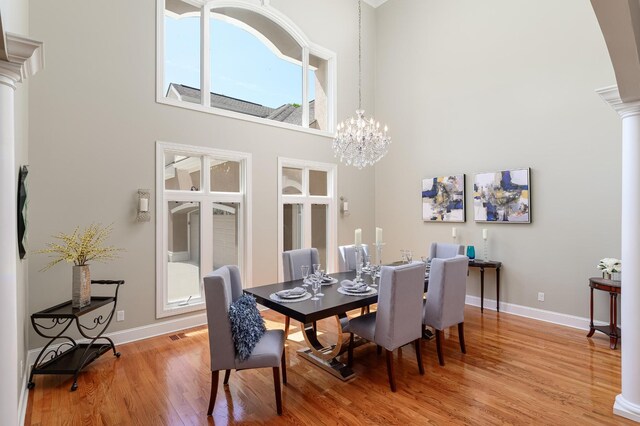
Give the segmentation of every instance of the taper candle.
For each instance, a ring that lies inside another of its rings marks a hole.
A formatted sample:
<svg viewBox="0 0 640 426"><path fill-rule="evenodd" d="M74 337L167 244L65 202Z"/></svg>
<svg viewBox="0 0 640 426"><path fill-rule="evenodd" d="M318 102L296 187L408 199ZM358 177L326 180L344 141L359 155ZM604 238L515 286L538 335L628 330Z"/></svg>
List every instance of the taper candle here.
<svg viewBox="0 0 640 426"><path fill-rule="evenodd" d="M362 245L362 230L359 228L355 230L355 245L358 246Z"/></svg>

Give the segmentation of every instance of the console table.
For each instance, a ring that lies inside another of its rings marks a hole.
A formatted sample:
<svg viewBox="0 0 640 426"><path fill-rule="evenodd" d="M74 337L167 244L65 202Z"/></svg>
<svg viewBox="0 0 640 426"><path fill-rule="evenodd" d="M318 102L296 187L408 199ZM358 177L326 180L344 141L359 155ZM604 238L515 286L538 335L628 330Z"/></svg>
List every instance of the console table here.
<svg viewBox="0 0 640 426"><path fill-rule="evenodd" d="M597 277L589 278L590 296L590 330L587 336L589 339L597 330L606 334L610 337L610 349L616 349L618 341L621 336L621 330L617 325L617 297L621 292L621 282ZM593 313L594 307L594 289L608 292L610 296L610 324L607 326L600 326L594 325L594 317Z"/></svg>
<svg viewBox="0 0 640 426"><path fill-rule="evenodd" d="M91 285L116 285L114 296L110 297L96 296L91 298L90 304L81 308L72 308L71 300L31 315L32 326L38 335L50 339L40 352L31 370L27 388L32 389L35 385L33 378L34 374L73 374L73 383L70 390L74 391L78 388L77 379L80 371L105 353L112 350L115 357L120 357L120 353L116 351L115 344L109 337L103 336L111 321L116 309L119 286L125 284L123 280L116 281L106 280L92 280ZM106 316L100 315L94 317L89 325L82 324L80 318L93 311L112 304L110 312ZM70 335L65 334L74 322L80 335L90 341L87 343L77 343Z"/></svg>
<svg viewBox="0 0 640 426"><path fill-rule="evenodd" d="M500 271L502 264L498 261L486 261L478 259L469 259L469 267L474 267L480 269L481 289L481 312L483 312L484 306L484 271L488 268L496 270L496 301L497 303L496 308L499 313L499 304L500 296L499 298L500 288Z"/></svg>

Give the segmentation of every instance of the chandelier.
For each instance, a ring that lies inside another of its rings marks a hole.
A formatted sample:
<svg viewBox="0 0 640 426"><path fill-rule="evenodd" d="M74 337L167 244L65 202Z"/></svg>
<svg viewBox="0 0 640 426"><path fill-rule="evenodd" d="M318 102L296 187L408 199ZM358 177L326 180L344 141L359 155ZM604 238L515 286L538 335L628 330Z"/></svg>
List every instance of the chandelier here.
<svg viewBox="0 0 640 426"><path fill-rule="evenodd" d="M340 161L348 165L352 165L360 169L366 166L373 165L385 155L391 142L391 138L387 135L388 129L386 125L380 130L380 123L372 118L367 119L362 108L362 97L361 93L362 79L362 43L361 39L362 25L361 0L358 0L359 42L358 49L359 77L359 107L356 111L356 116L343 121L337 126L337 130L333 145L335 157L339 157Z"/></svg>

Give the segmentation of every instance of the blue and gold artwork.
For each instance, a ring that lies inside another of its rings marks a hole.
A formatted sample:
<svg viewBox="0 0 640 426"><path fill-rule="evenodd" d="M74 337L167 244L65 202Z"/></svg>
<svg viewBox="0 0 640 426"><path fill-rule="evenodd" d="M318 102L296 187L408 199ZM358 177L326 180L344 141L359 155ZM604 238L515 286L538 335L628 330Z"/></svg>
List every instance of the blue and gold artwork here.
<svg viewBox="0 0 640 426"><path fill-rule="evenodd" d="M422 182L422 199L423 221L452 222L465 222L465 174L460 175L444 176L425 179Z"/></svg>
<svg viewBox="0 0 640 426"><path fill-rule="evenodd" d="M474 215L475 221L482 222L515 223L531 223L530 208L530 169L526 168L479 174L475 175L474 184Z"/></svg>

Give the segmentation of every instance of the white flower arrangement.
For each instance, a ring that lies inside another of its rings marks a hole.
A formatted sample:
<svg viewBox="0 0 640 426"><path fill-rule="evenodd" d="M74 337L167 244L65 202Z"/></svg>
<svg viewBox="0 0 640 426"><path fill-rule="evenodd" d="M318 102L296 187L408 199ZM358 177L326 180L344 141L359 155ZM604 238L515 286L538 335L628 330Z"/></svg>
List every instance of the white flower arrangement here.
<svg viewBox="0 0 640 426"><path fill-rule="evenodd" d="M609 274L621 272L621 260L614 258L602 258L597 266L598 269Z"/></svg>

